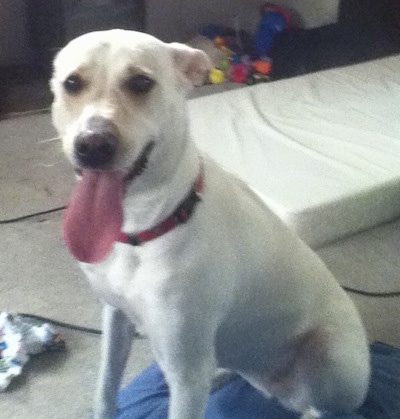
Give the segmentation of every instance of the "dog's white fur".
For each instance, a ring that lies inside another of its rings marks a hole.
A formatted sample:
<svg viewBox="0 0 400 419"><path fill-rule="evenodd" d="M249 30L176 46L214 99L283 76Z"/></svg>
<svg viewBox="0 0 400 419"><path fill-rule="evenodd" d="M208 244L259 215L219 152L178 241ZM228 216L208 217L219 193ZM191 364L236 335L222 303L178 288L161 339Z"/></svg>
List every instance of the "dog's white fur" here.
<svg viewBox="0 0 400 419"><path fill-rule="evenodd" d="M103 355L95 412L95 418L111 418L116 411L115 397L131 344L132 324L148 336L155 357L166 377L170 390L169 419L201 419L217 365L233 370L266 395L276 396L287 407L303 412L311 407L324 411L348 412L360 405L366 394L369 378L369 355L365 332L353 304L318 257L294 234L241 182L198 151L190 138L185 102L188 87L202 81L209 67L209 61L203 52L178 44L166 44L146 34L114 30L88 34L74 40L61 51L55 61L55 71L51 84L54 94L53 121L63 140L64 150L73 162L73 143L92 115L113 121L121 135L114 169L130 167L149 140L156 142L147 169L130 184L124 200L124 232L131 233L152 227L170 214L188 192L202 165L205 173L204 196L190 221L157 239L138 247L117 243L106 260L98 264L81 264L93 287L105 303ZM122 81L131 68L152 77L156 82L150 93L136 96L124 90ZM63 88L63 81L72 73L81 75L87 84L78 95L68 95Z"/></svg>

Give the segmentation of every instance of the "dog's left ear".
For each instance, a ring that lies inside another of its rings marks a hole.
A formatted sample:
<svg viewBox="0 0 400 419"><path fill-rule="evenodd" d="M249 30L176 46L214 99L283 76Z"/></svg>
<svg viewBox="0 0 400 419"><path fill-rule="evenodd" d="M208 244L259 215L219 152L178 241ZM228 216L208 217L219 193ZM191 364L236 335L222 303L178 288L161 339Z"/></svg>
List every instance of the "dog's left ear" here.
<svg viewBox="0 0 400 419"><path fill-rule="evenodd" d="M179 73L179 77L183 82L185 86L190 89L195 86L202 85L208 76L208 72L212 67L211 61L206 53L201 50L193 48L183 44L177 43L170 43L169 46L171 50L172 57Z"/></svg>

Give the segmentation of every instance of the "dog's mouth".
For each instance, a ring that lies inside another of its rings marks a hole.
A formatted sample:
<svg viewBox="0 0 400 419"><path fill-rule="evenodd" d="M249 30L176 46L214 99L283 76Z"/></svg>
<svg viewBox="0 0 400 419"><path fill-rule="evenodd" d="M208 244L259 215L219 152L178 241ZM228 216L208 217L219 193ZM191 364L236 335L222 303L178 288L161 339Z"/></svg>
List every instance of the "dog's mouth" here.
<svg viewBox="0 0 400 419"><path fill-rule="evenodd" d="M64 239L70 252L77 260L88 263L98 263L105 259L120 236L123 222L123 202L128 184L133 181L145 171L149 162L150 155L154 147L154 143L150 142L144 148L136 160L130 168L117 170L102 170L84 169L79 171L81 178L78 182L73 192L67 209L64 214L63 223L63 231Z"/></svg>
<svg viewBox="0 0 400 419"><path fill-rule="evenodd" d="M149 162L149 158L152 151L155 145L154 141L150 141L143 149L142 151L134 162L129 168L125 169L120 169L126 173L124 180L126 187L136 178L143 174L147 167ZM84 169L75 166L74 169L75 173L81 178L83 174Z"/></svg>
<svg viewBox="0 0 400 419"><path fill-rule="evenodd" d="M133 164L124 179L125 183L128 184L134 180L137 177L143 174L143 173L147 168L149 162L149 158L155 144L154 141L150 141L144 148L139 156Z"/></svg>

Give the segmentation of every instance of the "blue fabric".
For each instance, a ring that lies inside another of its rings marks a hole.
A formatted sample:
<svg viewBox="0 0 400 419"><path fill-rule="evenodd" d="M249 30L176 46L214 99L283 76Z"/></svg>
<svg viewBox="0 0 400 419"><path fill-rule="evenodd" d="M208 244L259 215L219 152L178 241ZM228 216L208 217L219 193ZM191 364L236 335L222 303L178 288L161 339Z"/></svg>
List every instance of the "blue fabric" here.
<svg viewBox="0 0 400 419"><path fill-rule="evenodd" d="M400 419L400 350L381 343L376 343L371 346L372 377L368 396L364 404L356 413L349 415L325 415L323 419ZM210 395L205 415L205 419L299 419L298 415L285 409L274 400L268 400L238 376ZM161 372L156 363L151 366L136 378L124 389L119 393L119 409L117 419L166 419L168 407L168 389Z"/></svg>

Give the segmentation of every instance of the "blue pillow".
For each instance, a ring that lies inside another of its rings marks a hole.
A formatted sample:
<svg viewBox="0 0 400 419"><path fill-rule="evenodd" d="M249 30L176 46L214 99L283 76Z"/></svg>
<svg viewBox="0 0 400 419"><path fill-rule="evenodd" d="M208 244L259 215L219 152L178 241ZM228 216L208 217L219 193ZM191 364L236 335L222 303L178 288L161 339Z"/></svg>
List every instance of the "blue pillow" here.
<svg viewBox="0 0 400 419"><path fill-rule="evenodd" d="M324 419L400 419L400 350L381 343L376 343L371 346L372 377L369 392L365 403L356 413L349 415L323 415ZM276 401L272 399L267 399L240 377L236 377L210 395L204 419L260 419L264 418L277 419L298 419L299 415L285 409ZM159 368L156 364L152 365L131 382L119 395L119 407L117 419L166 419L168 407L168 387Z"/></svg>

